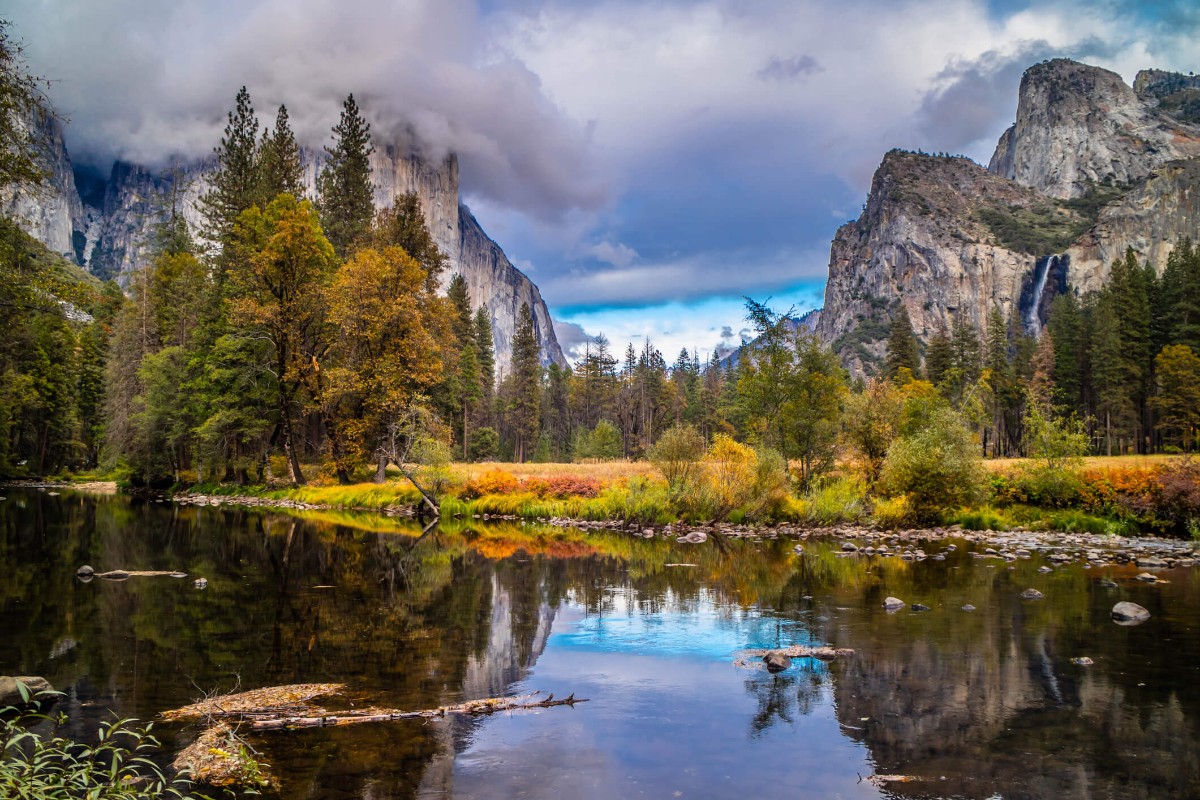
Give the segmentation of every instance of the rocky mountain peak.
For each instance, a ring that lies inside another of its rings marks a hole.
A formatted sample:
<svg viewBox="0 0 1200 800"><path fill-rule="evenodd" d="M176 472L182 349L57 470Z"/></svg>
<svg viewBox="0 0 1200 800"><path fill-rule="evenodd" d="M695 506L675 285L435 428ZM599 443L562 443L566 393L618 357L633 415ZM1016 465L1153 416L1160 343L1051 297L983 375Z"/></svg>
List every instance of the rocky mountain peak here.
<svg viewBox="0 0 1200 800"><path fill-rule="evenodd" d="M0 212L20 220L30 235L99 277L127 285L130 275L148 262L152 228L169 214L173 205L196 233L205 225L199 201L209 188L214 162L210 159L159 169L121 161L114 163L105 181L85 169L86 180L77 184L75 170L66 149L63 128L56 119L36 119L47 178L45 187L0 197ZM506 371L511 358L511 343L522 304L529 304L545 363L566 363L554 331L552 319L536 285L513 265L498 244L485 234L460 197L458 160L453 153L430 159L408 143L378 144L370 160L377 207L389 207L400 194L416 193L431 233L450 261L449 275L463 274L475 305L487 307L492 317L498 372ZM327 155L322 149L301 148L306 193L310 198L316 195L316 179Z"/></svg>
<svg viewBox="0 0 1200 800"><path fill-rule="evenodd" d="M1200 128L1162 112L1111 71L1065 59L1055 59L1029 67L1021 80L1015 124L1002 135L988 168L995 173L1059 199L1079 198L1098 185L1129 185L1147 176L1155 166L1170 160L1200 156ZM1142 84L1150 85L1154 82L1147 78Z"/></svg>

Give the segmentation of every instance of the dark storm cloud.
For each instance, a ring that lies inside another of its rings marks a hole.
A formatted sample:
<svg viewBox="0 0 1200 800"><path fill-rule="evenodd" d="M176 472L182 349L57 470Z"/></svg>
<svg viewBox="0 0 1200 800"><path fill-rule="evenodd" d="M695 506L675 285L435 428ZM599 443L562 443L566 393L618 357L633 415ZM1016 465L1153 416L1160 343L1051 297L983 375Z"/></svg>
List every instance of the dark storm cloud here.
<svg viewBox="0 0 1200 800"><path fill-rule="evenodd" d="M575 362L583 356L585 346L593 337L588 334L580 324L558 320L554 320L554 332L563 352L569 361Z"/></svg>
<svg viewBox="0 0 1200 800"><path fill-rule="evenodd" d="M1016 53L986 52L977 58L952 62L936 77L933 88L926 93L917 112L917 129L924 142L923 149L959 153L967 150L983 139L994 140L1014 120L1018 89L1024 69L1055 52L1045 42L1027 44Z"/></svg>
<svg viewBox="0 0 1200 800"><path fill-rule="evenodd" d="M553 219L572 209L597 209L607 201L606 189L591 170L591 146L587 127L570 120L544 95L539 78L516 59L491 52L476 6L467 0L416 1L257 0L253 2L182 0L62 0L52 3L26 3L11 12L15 33L27 42L33 68L54 81L51 98L70 119L69 146L95 161L117 158L160 164L173 157L206 156L218 142L236 90L246 84L263 123L271 119L278 104L287 103L299 140L312 145L325 144L346 94L353 92L372 123L377 146L412 138L432 157L451 149L460 155L465 190L542 218Z"/></svg>

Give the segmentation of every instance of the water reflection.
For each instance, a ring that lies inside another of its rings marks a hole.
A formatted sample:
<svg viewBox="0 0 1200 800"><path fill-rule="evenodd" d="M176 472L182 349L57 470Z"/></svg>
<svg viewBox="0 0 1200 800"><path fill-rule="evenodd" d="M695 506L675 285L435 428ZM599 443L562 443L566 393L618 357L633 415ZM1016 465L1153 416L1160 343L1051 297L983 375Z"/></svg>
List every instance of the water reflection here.
<svg viewBox="0 0 1200 800"><path fill-rule="evenodd" d="M1104 588L1100 571L1065 568L1041 575L1037 560L1008 564L971 558L963 545L941 562L864 561L812 543L797 557L787 541L714 541L701 545L529 526L448 525L431 532L381 517L318 513L304 517L8 491L0 510L0 674L42 674L67 693L74 734L85 735L111 710L145 719L210 690L329 680L348 684L347 703L419 708L533 689L592 698L577 709L432 724L413 722L278 734L255 740L284 782L285 797L594 797L659 796L716 797L779 791L816 797L1200 797L1196 723L1200 716L1200 583L1180 569L1167 584L1144 586L1115 571L1119 588ZM735 650L812 643L854 648L855 657L829 665L803 658L778 675L732 667ZM83 562L98 569L184 569L191 577L77 582L72 573ZM1114 626L1107 612L1121 598L1147 606L1153 621L1136 629ZM885 614L879 606L888 594L931 606L929 612ZM921 778L879 789L858 778L873 772ZM1045 593L1043 601L1024 602L1016 595L1030 585ZM173 747L189 741L195 731L168 729ZM1082 654L1096 661L1090 668L1069 663ZM207 590L191 588L196 576L209 578Z"/></svg>

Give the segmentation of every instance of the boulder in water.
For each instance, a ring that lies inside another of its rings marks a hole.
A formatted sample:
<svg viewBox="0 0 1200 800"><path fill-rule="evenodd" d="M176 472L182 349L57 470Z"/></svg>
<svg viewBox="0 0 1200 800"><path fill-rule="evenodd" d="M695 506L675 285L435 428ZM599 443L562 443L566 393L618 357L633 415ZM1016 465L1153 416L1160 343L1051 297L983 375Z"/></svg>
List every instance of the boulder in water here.
<svg viewBox="0 0 1200 800"><path fill-rule="evenodd" d="M889 596L883 601L883 607L888 610L896 610L903 607L907 604L898 598Z"/></svg>
<svg viewBox="0 0 1200 800"><path fill-rule="evenodd" d="M768 671L772 673L776 673L789 669L792 663L791 658L780 653L769 653L762 658L765 663Z"/></svg>
<svg viewBox="0 0 1200 800"><path fill-rule="evenodd" d="M54 691L47 680L41 677L25 676L18 677L0 676L0 707L24 705L26 701L18 687L18 682L24 685L30 698L37 693L44 691Z"/></svg>
<svg viewBox="0 0 1200 800"><path fill-rule="evenodd" d="M1119 624L1126 625L1135 625L1140 624L1150 619L1151 615L1149 611L1140 605L1126 601L1122 601L1113 606L1111 613L1113 620Z"/></svg>
<svg viewBox="0 0 1200 800"><path fill-rule="evenodd" d="M1020 598L1028 600L1039 600L1044 597L1043 593L1033 588L1028 588L1020 593Z"/></svg>

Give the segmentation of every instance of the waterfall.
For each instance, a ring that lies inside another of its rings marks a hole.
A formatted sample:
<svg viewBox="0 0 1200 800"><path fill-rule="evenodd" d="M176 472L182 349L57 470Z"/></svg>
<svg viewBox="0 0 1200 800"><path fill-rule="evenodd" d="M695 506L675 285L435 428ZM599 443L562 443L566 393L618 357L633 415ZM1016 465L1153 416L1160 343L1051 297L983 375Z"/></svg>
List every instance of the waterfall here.
<svg viewBox="0 0 1200 800"><path fill-rule="evenodd" d="M1048 256L1040 259L1036 262L1033 278L1032 296L1028 304L1022 303L1024 313L1023 318L1027 332L1034 336L1039 336L1041 327L1040 312L1041 304L1048 278L1052 268L1058 268L1059 256Z"/></svg>

